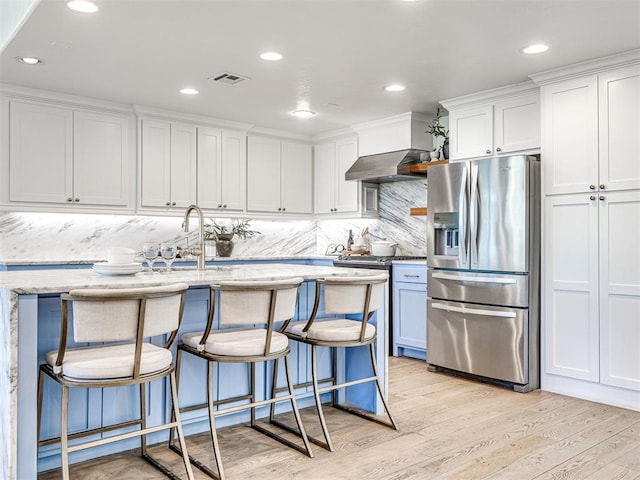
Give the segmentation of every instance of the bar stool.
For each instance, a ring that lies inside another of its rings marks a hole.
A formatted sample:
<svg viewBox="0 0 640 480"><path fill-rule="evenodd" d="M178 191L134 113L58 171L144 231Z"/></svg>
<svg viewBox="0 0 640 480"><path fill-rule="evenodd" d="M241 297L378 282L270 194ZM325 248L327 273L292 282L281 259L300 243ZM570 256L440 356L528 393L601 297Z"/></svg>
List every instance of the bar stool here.
<svg viewBox="0 0 640 480"><path fill-rule="evenodd" d="M397 424L393 418L384 395L379 376L375 356L376 327L368 322L376 311L382 306L384 295L384 284L388 278L387 272L374 276L333 277L317 280L314 306L309 321L287 322L279 329L290 339L311 346L312 381L294 386L295 388L312 385L319 419L325 441L310 437L311 441L330 451L334 450L325 419L321 399L321 393L332 392L332 406L367 419L398 430ZM337 347L358 347L367 345L369 349L373 375L368 377L337 384ZM373 415L340 403L337 399L337 391L347 387L374 381L389 422L384 421ZM317 369L317 354L316 350L319 346L330 347L332 354L332 377L319 379ZM318 311L323 297L325 314L337 315L342 318L318 318ZM350 314L361 314L360 318L356 320L343 317ZM276 385L277 379L275 373L273 384Z"/></svg>
<svg viewBox="0 0 640 480"><path fill-rule="evenodd" d="M141 457L172 479L178 477L148 453L146 436L159 430L177 429L180 443L183 448L183 460L189 480L194 478L188 457L177 405L177 394L172 351L168 350L176 336L182 317L187 284L180 283L166 286L125 289L77 289L61 296L61 331L59 349L46 353L46 363L40 366L38 389L38 416L37 425L38 447L60 442L62 458L61 465L63 480L69 480L69 453L139 436L141 443ZM69 388L99 388L118 387L139 384L140 396L140 419L128 421L80 432L68 433L68 410ZM169 377L175 420L165 424L147 427L146 414L146 383ZM45 375L62 385L61 436L40 441L43 395ZM137 430L69 446L69 441L88 436L138 425ZM75 342L99 342L103 345L77 348L66 348L70 306L73 313L73 337ZM162 347L150 343L149 337L168 334L167 340Z"/></svg>
<svg viewBox="0 0 640 480"><path fill-rule="evenodd" d="M298 289L304 279L296 277L277 281L231 281L211 286L210 292L211 306L205 331L184 334L177 353L178 376L179 383L183 352L207 361L207 403L182 407L179 411L184 412L208 408L213 451L217 472L190 455L191 463L213 478L224 480L225 476L215 420L218 416L251 409L250 427L313 458L308 439L299 414L290 375L288 337L274 330L274 323L291 319L295 313ZM246 363L250 365L249 394L214 400L214 363ZM289 400L297 425L296 434L302 439L303 447L256 423L256 407L271 405ZM263 400L256 400L256 363L284 358L287 381L288 394ZM219 322L221 326L235 325L240 328L213 329L215 314L219 311ZM240 401L248 402L226 407L221 406ZM172 434L170 442L171 447L176 450Z"/></svg>

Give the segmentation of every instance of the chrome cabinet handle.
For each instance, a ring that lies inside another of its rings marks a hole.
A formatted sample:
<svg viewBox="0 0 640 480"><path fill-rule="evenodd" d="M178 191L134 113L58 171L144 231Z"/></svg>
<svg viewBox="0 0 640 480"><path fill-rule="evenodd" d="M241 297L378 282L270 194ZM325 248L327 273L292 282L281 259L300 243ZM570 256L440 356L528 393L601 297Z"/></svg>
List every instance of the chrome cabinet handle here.
<svg viewBox="0 0 640 480"><path fill-rule="evenodd" d="M589 189L593 190L597 187L593 184L591 184L589 187Z"/></svg>
<svg viewBox="0 0 640 480"><path fill-rule="evenodd" d="M227 208L227 207L226 203L224 206L223 204L223 208Z"/></svg>
<svg viewBox="0 0 640 480"><path fill-rule="evenodd" d="M282 209L283 212L287 210L286 209L284 206Z"/></svg>
<svg viewBox="0 0 640 480"><path fill-rule="evenodd" d="M166 206L170 206L170 202L166 202Z"/></svg>
<svg viewBox="0 0 640 480"><path fill-rule="evenodd" d="M599 188L603 190L605 189L605 185L604 184L600 184L599 187Z"/></svg>
<svg viewBox="0 0 640 480"><path fill-rule="evenodd" d="M485 153L488 154L492 153L491 152L491 150L490 149L486 149Z"/></svg>
<svg viewBox="0 0 640 480"><path fill-rule="evenodd" d="M69 197L67 199L68 202L73 202L73 198Z"/></svg>
<svg viewBox="0 0 640 480"><path fill-rule="evenodd" d="M172 202L172 206L176 206L176 202Z"/></svg>
<svg viewBox="0 0 640 480"><path fill-rule="evenodd" d="M418 278L421 276L417 274L404 274L404 277L407 278Z"/></svg>
<svg viewBox="0 0 640 480"><path fill-rule="evenodd" d="M604 199L605 201L605 196L601 195L600 197L599 195L599 200L603 201Z"/></svg>
<svg viewBox="0 0 640 480"><path fill-rule="evenodd" d="M591 195L589 198L591 199L589 200L595 200L596 198L596 196L595 195Z"/></svg>
<svg viewBox="0 0 640 480"><path fill-rule="evenodd" d="M74 201L74 202L78 203L76 202L80 202L80 200L77 196Z"/></svg>
<svg viewBox="0 0 640 480"><path fill-rule="evenodd" d="M222 208L222 204L218 204L217 208Z"/></svg>
<svg viewBox="0 0 640 480"><path fill-rule="evenodd" d="M503 150L499 147L497 147L496 150L497 152L501 152Z"/></svg>

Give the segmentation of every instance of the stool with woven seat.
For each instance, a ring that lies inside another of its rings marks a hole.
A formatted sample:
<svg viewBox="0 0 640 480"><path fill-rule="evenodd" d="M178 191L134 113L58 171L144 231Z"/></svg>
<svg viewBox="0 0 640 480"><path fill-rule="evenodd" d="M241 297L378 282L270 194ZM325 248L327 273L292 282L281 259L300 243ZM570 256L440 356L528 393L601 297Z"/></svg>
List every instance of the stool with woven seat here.
<svg viewBox="0 0 640 480"><path fill-rule="evenodd" d="M186 412L204 408L208 409L214 457L217 471L196 458L190 457L193 464L211 477L218 479L225 478L215 420L218 416L250 409L250 427L312 458L310 446L297 406L290 374L288 337L274 330L274 323L291 319L295 314L298 289L304 279L296 278L271 281L231 281L211 286L211 304L208 321L204 331L184 334L177 354L178 380L183 360L182 354L193 355L207 362L207 403L181 407L180 412ZM250 372L248 394L216 399L214 388L214 363L248 363ZM272 405L289 400L297 427L296 433L302 441L300 445L267 428L256 421L256 407ZM284 358L287 381L286 395L259 400L256 395L256 363ZM233 326L237 328L213 329L215 314L219 314L220 327ZM171 435L171 447L178 451ZM233 406L224 406L233 402Z"/></svg>
<svg viewBox="0 0 640 480"><path fill-rule="evenodd" d="M316 287L315 301L312 313L308 321L287 322L279 329L292 340L311 346L312 381L294 386L299 387L312 385L319 419L325 441L316 438L308 437L311 441L320 445L330 451L334 450L324 415L320 394L332 392L332 406L398 430L397 425L390 412L382 387L375 357L376 326L368 322L375 312L382 306L384 297L384 285L388 278L387 272L373 276L335 277L317 280ZM337 394L339 389L374 381L389 421L384 421L372 414L338 403ZM369 346L373 375L338 384L337 348L344 347ZM332 377L318 379L317 358L317 347L330 347L332 351ZM322 297L324 300L324 309L326 315L337 315L343 318L319 318L318 313ZM359 314L360 318L356 319L346 318L351 314ZM277 367L274 374L273 386L277 384Z"/></svg>
<svg viewBox="0 0 640 480"><path fill-rule="evenodd" d="M38 389L38 447L60 442L62 456L61 467L63 479L69 479L69 453L134 437L140 437L142 457L170 478L178 478L175 474L149 454L147 450L147 435L160 430L177 429L180 443L183 447L183 460L188 478L193 480L193 473L189 462L177 405L177 395L173 355L169 348L175 338L182 319L187 284L182 283L167 286L124 289L77 289L61 296L62 308L61 331L59 349L46 354L46 363L40 366ZM139 384L141 418L80 432L68 433L69 388L98 388L119 387ZM175 420L161 425L147 426L146 409L146 386L149 382L169 377ZM40 441L44 381L47 376L62 385L61 436ZM66 348L70 309L72 313L73 338L75 342L103 343L97 346ZM126 428L126 432L92 441L69 445L69 441L100 433ZM161 346L150 343L149 338L168 334L166 342Z"/></svg>

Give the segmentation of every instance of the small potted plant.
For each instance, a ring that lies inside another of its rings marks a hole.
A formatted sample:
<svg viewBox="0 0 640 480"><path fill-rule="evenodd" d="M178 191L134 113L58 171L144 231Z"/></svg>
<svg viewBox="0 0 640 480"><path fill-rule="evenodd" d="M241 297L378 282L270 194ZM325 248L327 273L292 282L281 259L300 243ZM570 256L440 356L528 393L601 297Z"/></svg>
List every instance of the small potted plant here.
<svg viewBox="0 0 640 480"><path fill-rule="evenodd" d="M424 132L433 136L437 139L439 136L444 138L441 148L444 159L449 159L449 136L448 138L449 130L445 126L440 123L441 114L439 106L435 117L431 124L427 125L428 129ZM434 148L434 152L438 152L439 156L440 147L436 147L438 148Z"/></svg>
<svg viewBox="0 0 640 480"><path fill-rule="evenodd" d="M242 239L250 238L261 232L251 229L250 219L240 219L232 221L230 226L218 222L210 217L204 225L205 240L210 240L215 241L217 253L220 257L229 257L233 249L232 237L237 236Z"/></svg>

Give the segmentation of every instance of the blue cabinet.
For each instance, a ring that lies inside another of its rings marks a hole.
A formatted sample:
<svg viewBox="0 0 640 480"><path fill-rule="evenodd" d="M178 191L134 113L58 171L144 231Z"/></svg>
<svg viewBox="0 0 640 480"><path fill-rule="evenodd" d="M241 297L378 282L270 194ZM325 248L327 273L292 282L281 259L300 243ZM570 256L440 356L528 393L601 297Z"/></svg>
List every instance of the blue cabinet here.
<svg viewBox="0 0 640 480"><path fill-rule="evenodd" d="M393 304L392 324L393 328L393 356L404 356L426 360L427 285L425 265L414 265L400 264L393 266L393 282L392 286Z"/></svg>

